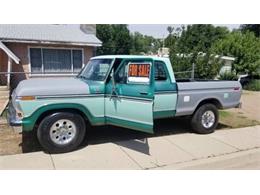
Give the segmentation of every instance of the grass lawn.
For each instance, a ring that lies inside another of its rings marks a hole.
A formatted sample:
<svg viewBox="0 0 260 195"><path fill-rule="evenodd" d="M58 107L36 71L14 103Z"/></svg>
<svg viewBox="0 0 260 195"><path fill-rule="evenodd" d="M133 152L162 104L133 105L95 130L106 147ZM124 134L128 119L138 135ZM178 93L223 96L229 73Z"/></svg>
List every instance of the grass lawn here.
<svg viewBox="0 0 260 195"><path fill-rule="evenodd" d="M250 80L249 85L248 83L245 87L244 85L244 89L252 91L260 91L260 80L258 79L256 79L251 81Z"/></svg>
<svg viewBox="0 0 260 195"><path fill-rule="evenodd" d="M220 118L219 120L222 125L227 126L227 128L237 128L251 126L260 125L260 123L259 121L250 119L243 115L242 113L238 112L232 112L221 110L220 111Z"/></svg>

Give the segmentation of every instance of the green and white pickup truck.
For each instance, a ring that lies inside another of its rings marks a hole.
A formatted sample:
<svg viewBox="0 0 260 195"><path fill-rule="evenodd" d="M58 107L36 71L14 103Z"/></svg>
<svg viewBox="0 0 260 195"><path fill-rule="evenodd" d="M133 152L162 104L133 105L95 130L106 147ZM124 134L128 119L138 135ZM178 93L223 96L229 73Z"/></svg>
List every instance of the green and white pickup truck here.
<svg viewBox="0 0 260 195"><path fill-rule="evenodd" d="M110 56L100 56L91 58L89 62L75 78L34 78L22 81L13 92L12 97L12 101L9 106L9 121L11 125L22 125L24 131L29 131L36 130L39 141L45 150L54 153L71 151L76 149L84 139L86 130L86 122L94 126L101 125L114 125L150 133L154 132L153 124L154 119L175 117L178 116L191 116L191 126L195 132L203 134L213 132L218 123L218 109L222 109L236 107L240 106L241 86L239 82L235 81L176 81L174 75L169 59L149 56L116 55Z"/></svg>

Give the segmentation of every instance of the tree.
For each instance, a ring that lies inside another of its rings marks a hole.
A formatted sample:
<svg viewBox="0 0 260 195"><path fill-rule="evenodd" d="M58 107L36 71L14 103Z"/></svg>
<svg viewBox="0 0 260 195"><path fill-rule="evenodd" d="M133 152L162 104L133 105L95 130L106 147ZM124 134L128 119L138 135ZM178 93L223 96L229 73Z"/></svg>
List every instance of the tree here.
<svg viewBox="0 0 260 195"><path fill-rule="evenodd" d="M203 24L197 25L188 25L187 28L182 27L180 36L175 36L176 40L175 41L174 46L168 46L170 49L170 58L173 65L173 69L176 71L191 71L193 62L195 65L195 77L200 78L204 78L209 79L213 78L217 75L220 65L217 59L213 57L211 49L212 45L218 40L224 38L229 32L227 28L223 27L215 27L212 25L201 25Z"/></svg>
<svg viewBox="0 0 260 195"><path fill-rule="evenodd" d="M167 30L169 32L170 36L174 30L174 27L169 26L168 25Z"/></svg>
<svg viewBox="0 0 260 195"><path fill-rule="evenodd" d="M221 66L221 61L213 54L210 53L212 52L209 52L203 55L198 55L196 59L195 60L195 78L211 79L215 78L218 74L220 70Z"/></svg>
<svg viewBox="0 0 260 195"><path fill-rule="evenodd" d="M218 41L214 44L212 48L214 52L219 54L220 55L232 56L236 58L235 59L233 66L233 70L234 70L236 74L243 73L247 73L251 75L254 75L259 74L258 70L259 72L260 64L260 38L255 37L254 33L250 32L247 32L243 33L239 31L235 31L227 35L224 39Z"/></svg>
<svg viewBox="0 0 260 195"><path fill-rule="evenodd" d="M160 40L155 38L151 36L144 35L138 32L133 32L135 33L131 34L132 42L132 48L130 53L133 54L143 54L143 53L147 54L152 53L156 53L157 51L161 46L161 42Z"/></svg>
<svg viewBox="0 0 260 195"><path fill-rule="evenodd" d="M113 54L115 53L114 48L115 50L115 46L113 38L113 29L111 25L105 24L97 24L96 27L96 34L98 38L102 41L102 47L98 47L97 50L97 54L100 55L104 55Z"/></svg>
<svg viewBox="0 0 260 195"><path fill-rule="evenodd" d="M114 54L130 54L130 50L132 46L131 43L132 43L131 40L130 33L127 27L128 26L124 24L120 24L118 25L112 25L113 31L113 39L115 47L115 51Z"/></svg>
<svg viewBox="0 0 260 195"><path fill-rule="evenodd" d="M117 25L99 24L97 24L97 36L102 42L102 47L97 48L97 54L99 55L118 54L128 54L130 53L131 45L131 40L130 33L126 25L121 24Z"/></svg>
<svg viewBox="0 0 260 195"><path fill-rule="evenodd" d="M182 33L178 42L178 46L179 52L184 53L188 53L197 52L195 53L202 52L207 53L211 47L212 44L219 39L221 39L227 35L229 31L226 27L214 27L213 25L207 24L209 25L200 24L198 24L193 25L188 25L186 29L184 29Z"/></svg>
<svg viewBox="0 0 260 195"><path fill-rule="evenodd" d="M260 37L260 24L244 24L240 26L241 31L243 32L250 31L254 33L256 37Z"/></svg>

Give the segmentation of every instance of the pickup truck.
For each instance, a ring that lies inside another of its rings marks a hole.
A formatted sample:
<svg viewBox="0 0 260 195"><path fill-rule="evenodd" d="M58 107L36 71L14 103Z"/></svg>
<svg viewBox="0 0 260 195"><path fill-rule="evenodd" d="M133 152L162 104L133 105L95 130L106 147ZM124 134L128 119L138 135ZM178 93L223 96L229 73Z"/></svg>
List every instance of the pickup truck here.
<svg viewBox="0 0 260 195"><path fill-rule="evenodd" d="M218 109L226 109L240 106L241 86L239 82L235 81L176 81L172 67L169 59L165 58L149 56L117 55L111 55L109 56L99 56L91 58L89 62L75 78L33 78L20 82L16 89L12 92L12 101L10 102L8 114L9 123L14 126L18 125L22 125L23 131L29 131L36 130L38 139L43 148L49 152L54 153L66 152L74 150L79 146L85 137L86 126L87 122L93 126L102 125L113 125L150 133L154 132L153 124L155 119L176 117L179 116L190 116L191 126L196 133L203 134L212 133L218 124L219 117Z"/></svg>

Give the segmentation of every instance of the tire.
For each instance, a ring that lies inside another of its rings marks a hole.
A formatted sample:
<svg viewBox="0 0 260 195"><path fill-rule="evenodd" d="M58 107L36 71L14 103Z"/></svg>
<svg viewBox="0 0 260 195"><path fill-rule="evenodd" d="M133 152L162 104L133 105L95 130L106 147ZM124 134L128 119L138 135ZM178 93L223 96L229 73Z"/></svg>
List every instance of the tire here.
<svg viewBox="0 0 260 195"><path fill-rule="evenodd" d="M75 150L82 142L85 136L86 130L86 125L84 119L80 115L76 113L64 112L59 112L48 115L44 118L40 123L39 127L37 131L37 137L40 143L45 150L50 153L60 153L69 152Z"/></svg>
<svg viewBox="0 0 260 195"><path fill-rule="evenodd" d="M215 130L218 124L219 119L219 115L217 107L213 104L207 103L209 104L204 104L199 107L195 112L192 117L191 122L191 124L193 131L199 134L206 134L213 133ZM214 119L211 118L215 117L214 118Z"/></svg>

